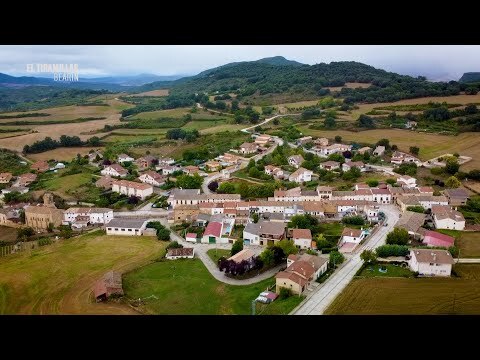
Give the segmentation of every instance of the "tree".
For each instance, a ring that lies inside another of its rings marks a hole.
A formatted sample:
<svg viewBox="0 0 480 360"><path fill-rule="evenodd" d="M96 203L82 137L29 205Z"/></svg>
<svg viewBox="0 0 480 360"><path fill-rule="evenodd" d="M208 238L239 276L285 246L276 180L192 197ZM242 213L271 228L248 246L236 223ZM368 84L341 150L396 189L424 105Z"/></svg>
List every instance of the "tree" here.
<svg viewBox="0 0 480 360"><path fill-rule="evenodd" d="M260 258L265 266L270 266L274 264L274 254L272 248L267 248L260 254Z"/></svg>
<svg viewBox="0 0 480 360"><path fill-rule="evenodd" d="M295 215L291 218L289 224L287 225L291 228L304 229L308 229L312 230L317 224L318 226L318 219L309 214L304 214L306 215Z"/></svg>
<svg viewBox="0 0 480 360"><path fill-rule="evenodd" d="M407 210L410 211L418 213L423 213L425 212L425 208L424 210L423 206L419 205L414 205L416 206L409 206L408 205Z"/></svg>
<svg viewBox="0 0 480 360"><path fill-rule="evenodd" d="M344 257L340 252L336 251L331 251L329 255L329 263L330 267L335 268L343 262L345 258Z"/></svg>
<svg viewBox="0 0 480 360"><path fill-rule="evenodd" d="M183 248L183 245L178 243L177 241L173 241L169 243L166 248L168 251L168 249Z"/></svg>
<svg viewBox="0 0 480 360"><path fill-rule="evenodd" d="M277 118L276 117L273 121L273 125L279 125L280 123L279 119Z"/></svg>
<svg viewBox="0 0 480 360"><path fill-rule="evenodd" d="M30 227L23 227L17 229L17 239L20 240L25 240L29 237L34 235L35 233L34 229Z"/></svg>
<svg viewBox="0 0 480 360"><path fill-rule="evenodd" d="M397 181L395 178L388 178L387 180L386 178L386 183L389 184L393 186Z"/></svg>
<svg viewBox="0 0 480 360"><path fill-rule="evenodd" d="M368 116L364 114L361 114L358 120L358 127L365 128L375 128L375 123L373 118Z"/></svg>
<svg viewBox="0 0 480 360"><path fill-rule="evenodd" d="M232 256L243 250L243 240L241 239L237 239L232 246L231 251L231 256Z"/></svg>
<svg viewBox="0 0 480 360"><path fill-rule="evenodd" d="M336 137L335 135L335 139L334 137L336 143L341 143L342 141L342 137L338 135Z"/></svg>
<svg viewBox="0 0 480 360"><path fill-rule="evenodd" d="M468 176L470 179L477 180L477 181L480 180L480 169L474 169L469 172Z"/></svg>
<svg viewBox="0 0 480 360"><path fill-rule="evenodd" d="M203 182L203 178L201 176L196 173L196 174L192 175L194 176L185 174L177 177L176 186L183 189L200 189Z"/></svg>
<svg viewBox="0 0 480 360"><path fill-rule="evenodd" d="M411 154L416 155L418 155L420 150L420 148L416 146L411 146L409 149Z"/></svg>
<svg viewBox="0 0 480 360"><path fill-rule="evenodd" d="M326 128L331 129L336 127L336 122L335 118L331 117L327 117L324 122L325 129Z"/></svg>
<svg viewBox="0 0 480 360"><path fill-rule="evenodd" d="M457 188L461 186L461 182L455 176L451 176L446 180L445 185L448 188Z"/></svg>
<svg viewBox="0 0 480 360"><path fill-rule="evenodd" d="M214 192L218 189L219 185L217 181L213 181L208 184L208 189L213 192Z"/></svg>
<svg viewBox="0 0 480 360"><path fill-rule="evenodd" d="M360 257L364 262L365 263L373 264L374 263L377 261L377 257L376 253L372 250L365 250L361 253Z"/></svg>
<svg viewBox="0 0 480 360"><path fill-rule="evenodd" d="M365 223L365 221L363 217L359 216L347 216L343 217L342 221L344 224L359 225L364 225Z"/></svg>
<svg viewBox="0 0 480 360"><path fill-rule="evenodd" d="M452 157L447 159L445 169L446 172L452 175L456 174L458 171L460 166L457 159L454 157Z"/></svg>
<svg viewBox="0 0 480 360"><path fill-rule="evenodd" d="M383 138L377 142L376 145L377 146L384 146L386 150L387 149L390 149L390 146L389 139Z"/></svg>
<svg viewBox="0 0 480 360"><path fill-rule="evenodd" d="M253 213L252 215L252 219L253 223L258 223L259 219L259 214L257 213Z"/></svg>
<svg viewBox="0 0 480 360"><path fill-rule="evenodd" d="M282 249L285 256L289 256L291 254L296 254L298 253L298 249L295 245L293 240L289 240L285 239L276 243L276 246L281 248Z"/></svg>
<svg viewBox="0 0 480 360"><path fill-rule="evenodd" d="M292 296L293 294L292 290L284 287L280 287L279 295L279 299L284 300L282 299L286 299Z"/></svg>
<svg viewBox="0 0 480 360"><path fill-rule="evenodd" d="M61 225L57 228L60 230L60 236L65 239L68 239L72 237L73 235L73 231L70 226L71 225Z"/></svg>
<svg viewBox="0 0 480 360"><path fill-rule="evenodd" d="M354 166L349 170L343 173L342 179L349 181L358 179L361 175L361 171L358 167Z"/></svg>
<svg viewBox="0 0 480 360"><path fill-rule="evenodd" d="M54 224L50 222L48 225L47 230L49 233L53 232L54 228Z"/></svg>
<svg viewBox="0 0 480 360"><path fill-rule="evenodd" d="M375 179L370 179L372 180L367 180L366 182L369 187L377 187L379 183L379 181Z"/></svg>
<svg viewBox="0 0 480 360"><path fill-rule="evenodd" d="M387 235L386 243L389 244L403 245L407 245L409 240L409 235L407 230L402 228L394 228L394 230Z"/></svg>
<svg viewBox="0 0 480 360"><path fill-rule="evenodd" d="M458 247L454 246L450 246L449 248L448 246L448 250L452 256L452 257L457 258L459 255L459 251Z"/></svg>
<svg viewBox="0 0 480 360"><path fill-rule="evenodd" d="M384 245L377 247L375 251L377 256L379 257L386 258L392 256L405 256L409 254L409 250L407 246L401 245Z"/></svg>
<svg viewBox="0 0 480 360"><path fill-rule="evenodd" d="M217 190L218 193L230 194L235 193L235 187L233 183L229 182L224 182L222 183L221 183Z"/></svg>
<svg viewBox="0 0 480 360"><path fill-rule="evenodd" d="M171 231L168 229L164 228L157 230L157 236L158 240L166 241L170 240L170 235Z"/></svg>

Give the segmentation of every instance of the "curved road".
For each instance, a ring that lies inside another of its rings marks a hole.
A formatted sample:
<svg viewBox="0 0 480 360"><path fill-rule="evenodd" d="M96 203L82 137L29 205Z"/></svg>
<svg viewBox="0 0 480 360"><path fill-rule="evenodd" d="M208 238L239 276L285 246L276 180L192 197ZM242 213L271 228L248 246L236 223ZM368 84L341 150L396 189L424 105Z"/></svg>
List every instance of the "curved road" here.
<svg viewBox="0 0 480 360"><path fill-rule="evenodd" d="M380 205L380 209L385 213L388 226L381 226L376 233L371 236L366 243L359 247L347 262L333 273L329 279L321 285L303 302L295 309L290 313L296 315L321 315L333 301L344 289L348 285L362 265L362 261L359 254L366 249L373 249L385 243L386 236L393 228L399 218L399 210L393 205Z"/></svg>

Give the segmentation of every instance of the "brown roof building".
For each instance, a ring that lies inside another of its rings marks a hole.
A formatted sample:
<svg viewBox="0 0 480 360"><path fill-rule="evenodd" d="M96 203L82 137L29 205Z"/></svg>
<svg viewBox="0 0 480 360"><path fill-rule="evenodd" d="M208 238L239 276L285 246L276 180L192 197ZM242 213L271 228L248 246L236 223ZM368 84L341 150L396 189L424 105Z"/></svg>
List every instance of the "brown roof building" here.
<svg viewBox="0 0 480 360"><path fill-rule="evenodd" d="M124 295L122 284L122 275L118 272L110 271L105 274L102 279L97 281L94 287L94 294L97 301L102 301L108 299L112 295Z"/></svg>
<svg viewBox="0 0 480 360"><path fill-rule="evenodd" d="M36 171L39 172L45 172L49 170L49 166L47 162L45 161L37 161L31 165L31 169Z"/></svg>

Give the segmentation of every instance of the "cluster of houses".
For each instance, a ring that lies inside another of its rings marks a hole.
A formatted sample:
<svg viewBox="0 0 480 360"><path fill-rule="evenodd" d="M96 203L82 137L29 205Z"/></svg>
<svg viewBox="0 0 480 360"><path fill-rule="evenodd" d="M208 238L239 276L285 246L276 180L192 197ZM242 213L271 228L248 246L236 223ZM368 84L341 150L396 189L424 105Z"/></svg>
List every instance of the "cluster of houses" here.
<svg viewBox="0 0 480 360"><path fill-rule="evenodd" d="M238 153L245 155L255 154L260 153L266 151L270 143L275 142L272 136L265 134L253 134L254 142L246 142L240 145Z"/></svg>

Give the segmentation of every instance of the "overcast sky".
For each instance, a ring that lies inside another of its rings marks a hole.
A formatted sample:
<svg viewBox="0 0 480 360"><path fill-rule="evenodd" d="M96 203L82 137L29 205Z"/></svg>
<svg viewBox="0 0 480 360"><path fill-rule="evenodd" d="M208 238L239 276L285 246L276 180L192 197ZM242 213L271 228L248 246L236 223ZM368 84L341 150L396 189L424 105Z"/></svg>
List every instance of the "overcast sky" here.
<svg viewBox="0 0 480 360"><path fill-rule="evenodd" d="M378 46L344 45L340 46L326 45L266 45L241 46L237 45L184 45L178 46L170 45L84 46L10 46L0 45L0 72L15 75L45 76L45 74L27 74L25 65L42 63L65 64L75 63L79 65L80 77L115 75L134 75L142 73L150 73L159 75L194 74L207 69L235 61L247 61L279 55L307 64L336 61L357 61L390 71L412 75L424 75L433 80L457 80L464 72L480 71L480 46L436 46L402 46L398 45Z"/></svg>

